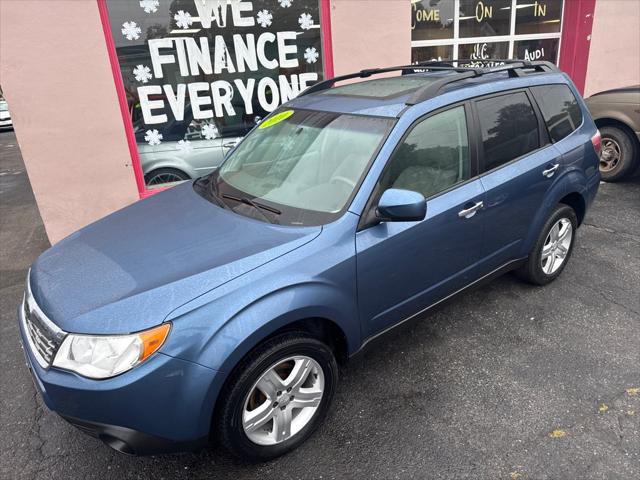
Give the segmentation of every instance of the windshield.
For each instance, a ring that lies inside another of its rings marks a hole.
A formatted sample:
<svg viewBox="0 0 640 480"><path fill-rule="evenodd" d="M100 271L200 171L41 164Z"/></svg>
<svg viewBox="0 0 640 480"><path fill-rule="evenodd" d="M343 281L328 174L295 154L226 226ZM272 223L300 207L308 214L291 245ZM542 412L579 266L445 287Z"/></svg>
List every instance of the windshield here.
<svg viewBox="0 0 640 480"><path fill-rule="evenodd" d="M8 111L8 105L6 101L0 101L0 111Z"/></svg>
<svg viewBox="0 0 640 480"><path fill-rule="evenodd" d="M328 222L340 215L347 206L371 161L393 124L393 119L303 110L282 109L266 119L248 135L213 176L211 192L230 207L241 207L240 213L248 212L257 218L266 218L274 223L294 225L315 225Z"/></svg>

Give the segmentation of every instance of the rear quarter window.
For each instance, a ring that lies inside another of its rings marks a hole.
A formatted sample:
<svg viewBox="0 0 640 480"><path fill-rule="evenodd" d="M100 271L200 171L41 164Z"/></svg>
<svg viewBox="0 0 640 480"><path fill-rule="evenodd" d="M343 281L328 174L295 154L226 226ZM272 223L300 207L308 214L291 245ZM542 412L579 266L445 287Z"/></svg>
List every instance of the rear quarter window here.
<svg viewBox="0 0 640 480"><path fill-rule="evenodd" d="M575 97L567 85L558 84L530 87L534 97L539 106L544 118L550 136L553 142L561 140L570 134L578 128L582 122L582 113Z"/></svg>

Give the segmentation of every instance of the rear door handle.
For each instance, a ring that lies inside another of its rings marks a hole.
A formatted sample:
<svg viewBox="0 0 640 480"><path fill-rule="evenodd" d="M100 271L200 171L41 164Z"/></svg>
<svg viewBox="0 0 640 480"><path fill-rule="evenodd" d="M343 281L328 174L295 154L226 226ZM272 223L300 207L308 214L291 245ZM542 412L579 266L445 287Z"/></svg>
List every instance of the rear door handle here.
<svg viewBox="0 0 640 480"><path fill-rule="evenodd" d="M553 164L555 165L550 166L542 172L543 176L550 178L554 175L556 170L559 168L559 164Z"/></svg>
<svg viewBox="0 0 640 480"><path fill-rule="evenodd" d="M481 201L476 203L472 206L464 209L458 212L458 213L459 218L468 218L466 219L473 217L476 213L476 212L482 208L483 208L483 201Z"/></svg>

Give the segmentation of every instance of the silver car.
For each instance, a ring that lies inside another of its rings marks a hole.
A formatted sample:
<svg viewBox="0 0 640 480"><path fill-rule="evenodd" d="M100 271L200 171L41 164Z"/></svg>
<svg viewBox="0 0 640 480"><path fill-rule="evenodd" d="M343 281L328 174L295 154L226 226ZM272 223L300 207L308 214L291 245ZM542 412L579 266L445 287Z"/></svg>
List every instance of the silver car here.
<svg viewBox="0 0 640 480"><path fill-rule="evenodd" d="M174 183L207 175L220 165L228 152L233 149L259 118L245 119L242 114L234 118L199 120L193 119L190 106L186 105L184 115L182 120L173 120L157 126L144 124L138 108L133 108L131 112L140 160L146 185L152 187Z"/></svg>
<svg viewBox="0 0 640 480"><path fill-rule="evenodd" d="M142 168L147 186L151 187L163 184L178 182L207 175L221 164L226 154L241 140L243 136L223 136L219 134L212 138L207 138L202 131L202 125L198 125L191 122L183 138L179 140L162 141L160 144L138 143L138 150ZM204 125L214 125L210 123Z"/></svg>

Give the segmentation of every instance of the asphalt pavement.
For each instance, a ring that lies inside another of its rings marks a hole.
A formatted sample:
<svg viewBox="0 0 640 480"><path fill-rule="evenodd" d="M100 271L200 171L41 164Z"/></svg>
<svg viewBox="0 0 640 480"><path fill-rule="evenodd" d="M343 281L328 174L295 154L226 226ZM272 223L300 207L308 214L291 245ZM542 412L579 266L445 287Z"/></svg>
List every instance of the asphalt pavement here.
<svg viewBox="0 0 640 480"><path fill-rule="evenodd" d="M595 204L578 233L576 247L567 268L556 282L543 288L523 284L510 274L458 297L411 324L393 332L360 359L343 367L334 406L324 426L303 447L275 461L258 465L242 464L215 447L201 452L147 457L130 457L115 452L72 427L45 407L35 390L20 349L15 312L22 295L27 268L48 243L13 132L1 132L0 137L0 479L170 479L177 478L246 479L508 479L640 479L640 193L640 177L621 184L602 184Z"/></svg>

